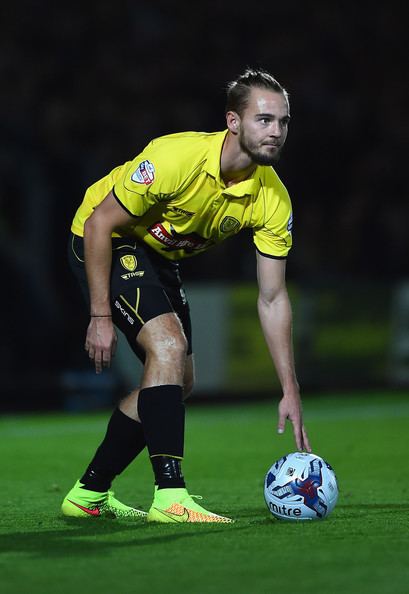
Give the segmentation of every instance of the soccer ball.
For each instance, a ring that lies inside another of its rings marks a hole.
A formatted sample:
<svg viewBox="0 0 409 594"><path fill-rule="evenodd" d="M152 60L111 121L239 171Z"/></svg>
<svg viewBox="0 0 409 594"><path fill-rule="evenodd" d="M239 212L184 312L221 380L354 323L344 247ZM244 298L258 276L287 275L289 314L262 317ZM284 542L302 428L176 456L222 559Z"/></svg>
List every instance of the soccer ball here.
<svg viewBox="0 0 409 594"><path fill-rule="evenodd" d="M267 506L272 515L279 519L292 520L320 520L326 517L334 510L338 497L338 489L336 476L330 465L320 457L314 454L295 452L287 455L278 460L269 470L265 478L264 487L264 495Z"/></svg>

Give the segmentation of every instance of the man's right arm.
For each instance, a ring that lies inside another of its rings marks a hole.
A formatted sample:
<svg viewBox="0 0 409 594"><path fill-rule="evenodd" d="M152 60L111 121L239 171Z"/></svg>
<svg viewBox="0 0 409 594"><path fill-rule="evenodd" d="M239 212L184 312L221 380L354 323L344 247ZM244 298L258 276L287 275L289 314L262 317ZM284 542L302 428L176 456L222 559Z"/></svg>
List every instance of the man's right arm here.
<svg viewBox="0 0 409 594"><path fill-rule="evenodd" d="M100 373L103 367L109 367L115 350L117 339L111 316L110 293L110 280L112 256L112 248L111 239L113 231L128 224L134 219L120 206L111 191L106 198L96 207L93 213L86 221L84 227L84 255L90 298L90 313L91 317L87 332L85 348L95 364L96 373Z"/></svg>

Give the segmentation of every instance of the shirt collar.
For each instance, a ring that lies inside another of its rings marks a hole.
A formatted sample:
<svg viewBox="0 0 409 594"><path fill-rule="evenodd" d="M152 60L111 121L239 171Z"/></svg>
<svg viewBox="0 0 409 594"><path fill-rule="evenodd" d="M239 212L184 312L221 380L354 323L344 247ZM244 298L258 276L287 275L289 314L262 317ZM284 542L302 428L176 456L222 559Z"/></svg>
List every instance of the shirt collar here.
<svg viewBox="0 0 409 594"><path fill-rule="evenodd" d="M220 175L220 165L221 153L224 141L229 130L225 130L221 132L214 133L213 137L211 140L207 156L203 169L214 178L223 190L223 194L226 194L237 197L241 197L249 194L254 195L259 187L258 177L258 166L255 170L252 177L227 188L226 187Z"/></svg>

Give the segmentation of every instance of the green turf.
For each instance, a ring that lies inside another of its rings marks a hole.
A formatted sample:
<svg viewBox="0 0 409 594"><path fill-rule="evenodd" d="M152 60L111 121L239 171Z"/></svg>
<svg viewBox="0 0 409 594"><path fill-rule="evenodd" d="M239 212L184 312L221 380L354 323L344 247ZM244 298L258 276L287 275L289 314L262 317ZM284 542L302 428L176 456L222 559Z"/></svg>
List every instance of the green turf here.
<svg viewBox="0 0 409 594"><path fill-rule="evenodd" d="M142 593L241 594L267 594L292 590L298 593L409 593L409 520L408 467L409 394L386 394L304 399L305 414L314 451L328 460L337 472L340 488L339 502L333 514L325 521L293 524L270 519L262 497L263 478L270 465L280 456L294 450L291 432L279 437L275 432L276 404L262 403L188 408L185 473L190 491L205 496L205 506L216 512L232 515L238 521L233 525L153 525L105 520L65 520L58 515L60 501L82 470L104 430L107 414L6 417L0 421L1 500L0 539L0 590L2 594L34 594L90 592L120 594ZM152 492L151 475L147 458L144 454L115 482L116 495L126 503L149 507Z"/></svg>

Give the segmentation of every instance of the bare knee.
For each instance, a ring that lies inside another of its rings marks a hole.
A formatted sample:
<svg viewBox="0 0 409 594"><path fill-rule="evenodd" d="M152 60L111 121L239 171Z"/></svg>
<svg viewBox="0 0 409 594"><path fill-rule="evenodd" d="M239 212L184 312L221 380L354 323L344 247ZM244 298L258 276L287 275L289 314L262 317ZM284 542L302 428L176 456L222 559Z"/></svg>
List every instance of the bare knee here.
<svg viewBox="0 0 409 594"><path fill-rule="evenodd" d="M187 345L184 335L180 334L179 335L167 336L162 337L152 345L149 346L146 350L145 372L153 367L157 369L179 371L181 384L183 378L186 356Z"/></svg>
<svg viewBox="0 0 409 594"><path fill-rule="evenodd" d="M147 322L138 335L138 342L144 349L147 357L159 359L164 362L181 360L185 361L187 349L187 341L180 322L175 314L164 314Z"/></svg>
<svg viewBox="0 0 409 594"><path fill-rule="evenodd" d="M187 346L187 341L180 321L176 314L168 313L157 317L147 322L138 335L138 342L145 352L146 357L142 382L142 388L159 385L173 384L183 386L186 360Z"/></svg>

